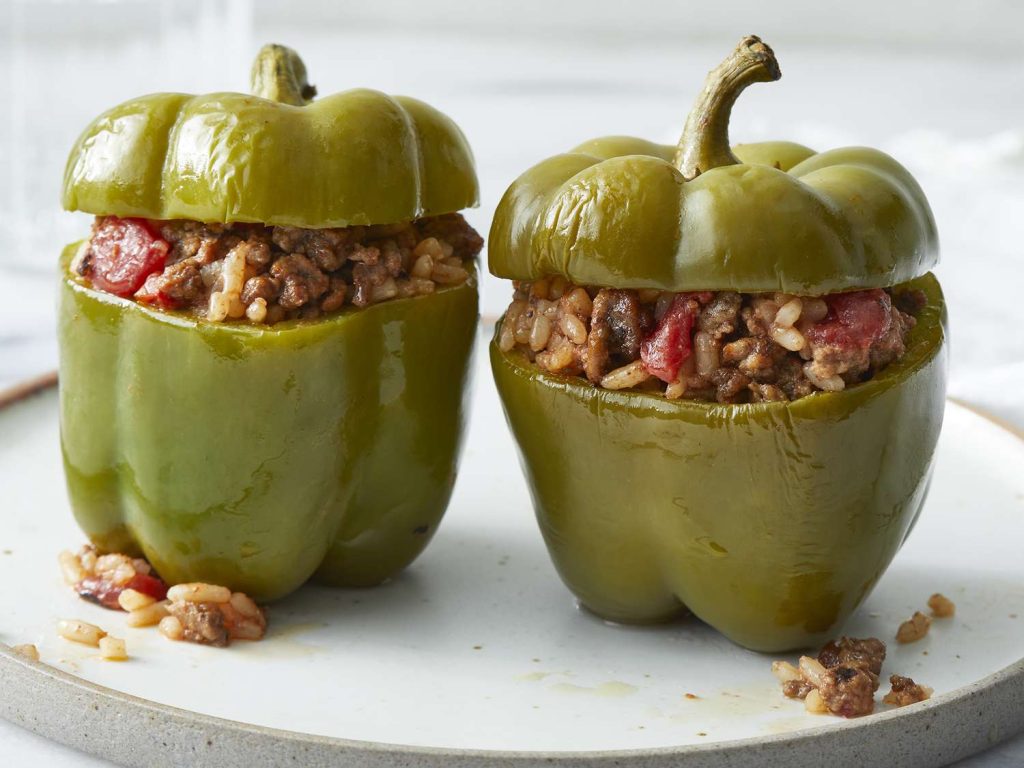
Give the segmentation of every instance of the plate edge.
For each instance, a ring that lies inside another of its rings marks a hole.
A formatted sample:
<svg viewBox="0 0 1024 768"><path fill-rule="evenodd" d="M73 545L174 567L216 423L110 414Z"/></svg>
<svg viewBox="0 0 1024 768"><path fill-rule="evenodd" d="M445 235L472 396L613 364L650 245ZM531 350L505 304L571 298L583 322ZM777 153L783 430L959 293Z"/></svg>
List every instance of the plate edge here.
<svg viewBox="0 0 1024 768"><path fill-rule="evenodd" d="M789 733L734 740L715 744L621 750L569 751L511 751L415 746L321 736L244 723L164 705L95 684L41 662L27 660L0 643L0 684L8 694L0 699L0 717L53 740L129 766L151 766L156 756L191 754L201 764L214 764L228 768L251 766L254 755L269 765L295 760L307 766L331 765L376 766L471 766L485 762L494 766L623 764L624 760L635 766L684 766L715 768L765 765L784 759L791 768L808 768L821 765L821 749L828 748L832 765L898 764L910 768L944 765L970 755L1024 731L1024 659L967 686L911 706ZM954 748L945 740L952 732Z"/></svg>

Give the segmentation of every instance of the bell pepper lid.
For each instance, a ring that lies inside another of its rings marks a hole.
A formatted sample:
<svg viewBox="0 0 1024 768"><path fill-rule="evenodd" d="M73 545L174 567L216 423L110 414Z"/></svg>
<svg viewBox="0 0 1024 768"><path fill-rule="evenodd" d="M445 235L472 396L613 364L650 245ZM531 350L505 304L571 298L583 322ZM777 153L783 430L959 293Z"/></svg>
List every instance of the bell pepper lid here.
<svg viewBox="0 0 1024 768"><path fill-rule="evenodd" d="M632 137L616 136L593 139L531 167L510 185L498 206L489 235L489 268L497 276L525 281L560 274L573 283L622 288L651 288L676 292L693 290L782 291L811 295L896 285L927 273L938 262L938 236L929 203L913 176L891 157L873 148L847 147L820 153L791 142L764 142L729 147L728 121L736 98L749 84L776 80L782 75L772 48L750 35L711 73L689 116L678 146L667 146Z"/></svg>
<svg viewBox="0 0 1024 768"><path fill-rule="evenodd" d="M453 212L478 205L479 188L471 149L459 127L443 113L416 99L357 88L314 100L317 89L308 82L305 65L294 50L270 43L259 51L251 73L252 95L228 92L197 95L159 92L127 101L99 115L85 128L70 152L63 179L62 202L65 209L103 215L228 223L243 222L314 228L393 223Z"/></svg>

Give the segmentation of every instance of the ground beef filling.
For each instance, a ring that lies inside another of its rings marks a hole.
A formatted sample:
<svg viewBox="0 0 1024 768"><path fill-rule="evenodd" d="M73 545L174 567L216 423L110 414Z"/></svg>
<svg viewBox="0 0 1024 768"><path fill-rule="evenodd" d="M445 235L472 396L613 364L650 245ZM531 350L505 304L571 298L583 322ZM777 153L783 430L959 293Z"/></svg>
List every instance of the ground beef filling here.
<svg viewBox="0 0 1024 768"><path fill-rule="evenodd" d="M901 707L929 699L934 691L928 686L924 686L917 683L911 678L893 674L890 678L891 691L883 697L883 702L892 706Z"/></svg>
<svg viewBox="0 0 1024 768"><path fill-rule="evenodd" d="M879 686L879 677L886 654L885 644L876 638L860 639L844 637L825 645L816 658L805 656L800 658L798 666L782 661L772 663L773 672L782 684L785 697L805 700L808 711L827 712L847 718L870 714L874 709L874 695Z"/></svg>
<svg viewBox="0 0 1024 768"><path fill-rule="evenodd" d="M808 713L828 713L848 718L871 714L875 706L874 696L878 689L882 667L886 657L886 645L877 638L855 638L843 637L825 645L816 657L801 656L797 666L785 661L775 661L772 665L772 672L781 683L783 694L789 698L803 700ZM911 678L894 674L890 676L891 691L882 698L886 705L900 707L926 700L933 694L931 687L918 684Z"/></svg>
<svg viewBox="0 0 1024 768"><path fill-rule="evenodd" d="M581 376L606 389L636 389L661 392L669 399L682 398L730 403L794 400L819 390L838 391L867 379L904 355L908 334L926 298L917 290L894 294L882 288L808 298L784 293L744 294L733 292L668 293L655 290L627 290L577 286L558 278L515 283L515 295L502 323L498 341L502 351L521 350L536 366L553 373Z"/></svg>
<svg viewBox="0 0 1024 768"><path fill-rule="evenodd" d="M440 286L462 284L468 277L467 262L477 256L484 242L458 213L398 224L327 229L306 229L245 224L209 224L184 220L160 221L97 216L90 239L73 267L98 289L168 309L183 310L216 322L246 318L251 322L270 324L289 319L312 319L349 305L359 307L391 299L432 293Z"/></svg>

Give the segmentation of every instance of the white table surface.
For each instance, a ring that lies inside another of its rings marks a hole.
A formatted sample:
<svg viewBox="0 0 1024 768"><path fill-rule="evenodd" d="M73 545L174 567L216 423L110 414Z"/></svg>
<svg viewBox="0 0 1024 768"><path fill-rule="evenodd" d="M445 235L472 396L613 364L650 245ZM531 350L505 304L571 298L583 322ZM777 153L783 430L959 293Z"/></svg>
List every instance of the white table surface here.
<svg viewBox="0 0 1024 768"><path fill-rule="evenodd" d="M853 5L741 2L696 5L649 0L613 4L522 0L509 4L460 3L455 0L275 3L265 0L66 2L0 1L0 209L0 388L55 367L54 317L55 260L61 244L83 236L89 218L59 210L59 187L66 152L77 133L92 116L125 98L156 90L245 90L250 57L263 42L281 42L299 48L322 94L360 85L415 95L446 111L461 125L475 150L482 186L481 205L467 217L485 235L491 212L509 180L532 163L596 135L624 133L673 142L704 75L744 33L757 32L776 48L784 75L781 83L754 86L735 108L734 141L787 138L821 149L846 144L871 144L895 155L914 172L931 199L943 241L943 261L937 272L946 292L952 327L951 393L1024 429L1024 338L1016 317L1024 273L1024 54L1014 36L1024 23L1024 8L1005 0L981 0L967 13L933 3L866 0ZM99 766L107 762L62 747L0 720L0 765ZM962 768L999 768L1024 765L1024 736L958 764ZM508 287L488 276L483 285L483 313L496 315L508 301ZM989 294L998 285L1010 301Z"/></svg>

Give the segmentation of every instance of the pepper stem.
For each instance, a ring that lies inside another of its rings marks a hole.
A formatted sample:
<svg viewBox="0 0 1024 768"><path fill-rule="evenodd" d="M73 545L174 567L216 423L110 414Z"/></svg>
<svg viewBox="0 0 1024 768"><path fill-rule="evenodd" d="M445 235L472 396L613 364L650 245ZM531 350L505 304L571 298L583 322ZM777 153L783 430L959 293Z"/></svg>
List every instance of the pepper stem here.
<svg viewBox="0 0 1024 768"><path fill-rule="evenodd" d="M728 133L728 126L732 108L740 93L749 85L756 82L768 82L778 80L781 76L779 65L771 48L756 36L751 35L744 38L728 58L708 74L703 88L688 116L674 159L674 164L688 181L712 168L740 163L731 150Z"/></svg>
<svg viewBox="0 0 1024 768"><path fill-rule="evenodd" d="M254 62L251 74L251 90L254 95L271 100L296 106L303 106L311 102L316 94L316 88L307 82L307 74L305 66L298 54L290 48L276 44L267 44L261 48Z"/></svg>

